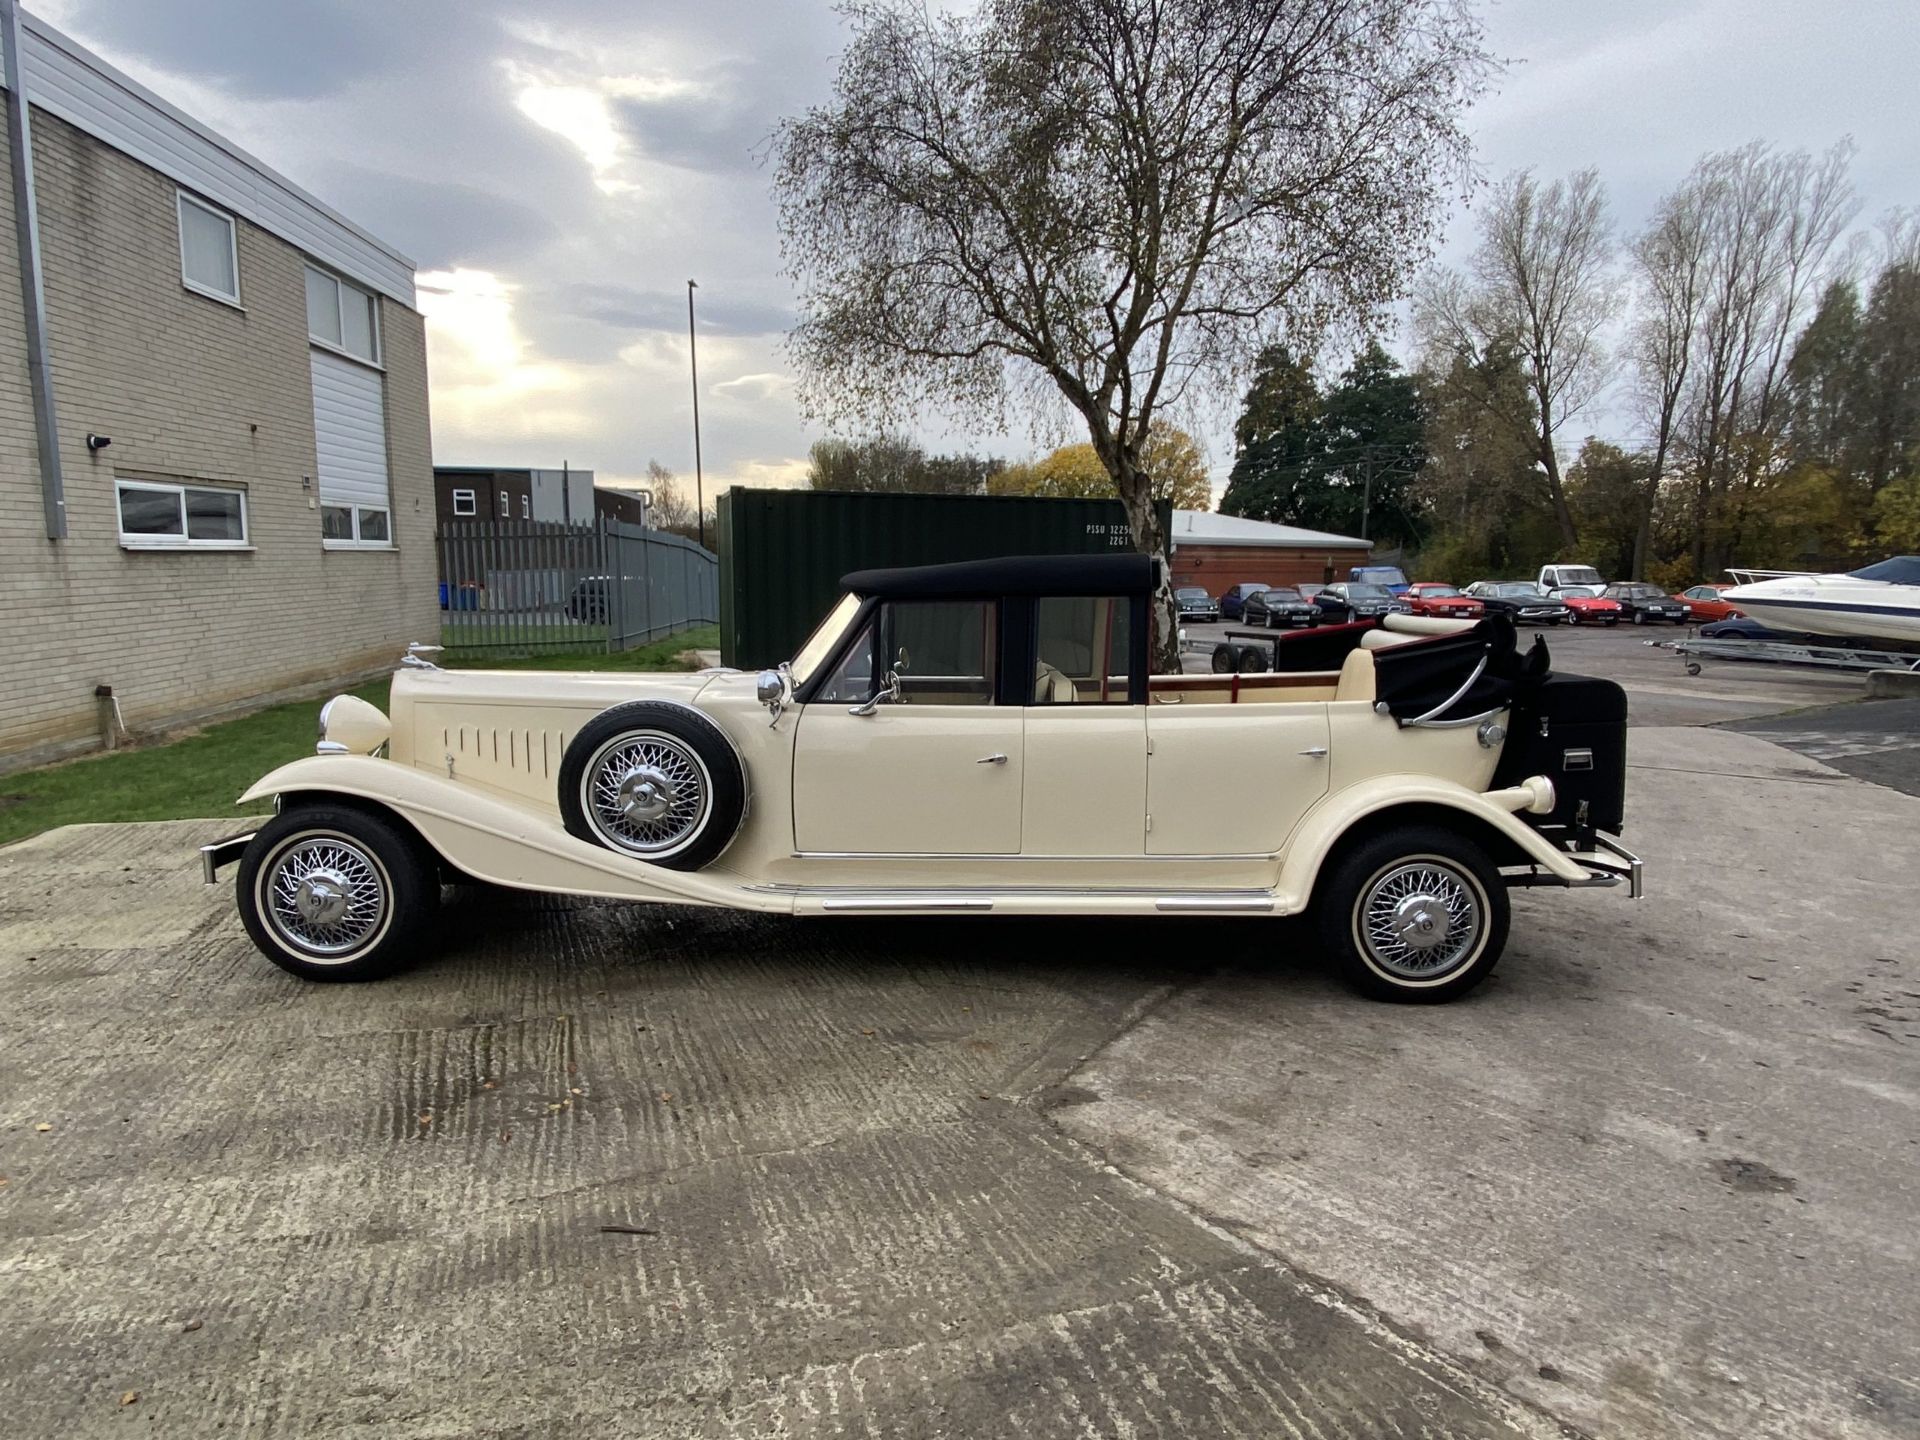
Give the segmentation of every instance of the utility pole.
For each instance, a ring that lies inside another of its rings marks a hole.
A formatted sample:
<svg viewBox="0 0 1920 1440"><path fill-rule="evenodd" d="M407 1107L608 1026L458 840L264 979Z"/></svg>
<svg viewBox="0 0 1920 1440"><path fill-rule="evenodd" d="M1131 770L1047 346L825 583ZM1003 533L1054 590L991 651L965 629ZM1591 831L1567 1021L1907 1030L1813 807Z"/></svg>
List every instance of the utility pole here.
<svg viewBox="0 0 1920 1440"><path fill-rule="evenodd" d="M696 479L696 514L700 545L705 546L703 484L698 400L697 355L695 335L694 300L695 280L689 279L688 286L689 352L693 402L693 419Z"/></svg>

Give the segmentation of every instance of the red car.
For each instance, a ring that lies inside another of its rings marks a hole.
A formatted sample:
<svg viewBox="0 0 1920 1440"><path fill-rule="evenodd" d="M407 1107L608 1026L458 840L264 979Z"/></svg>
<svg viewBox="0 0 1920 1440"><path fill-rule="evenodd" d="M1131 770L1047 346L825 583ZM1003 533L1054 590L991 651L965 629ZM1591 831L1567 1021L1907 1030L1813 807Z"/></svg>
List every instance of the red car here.
<svg viewBox="0 0 1920 1440"><path fill-rule="evenodd" d="M1561 587L1556 593L1568 607L1570 623L1615 626L1624 617L1624 608L1617 600L1607 597L1592 586Z"/></svg>
<svg viewBox="0 0 1920 1440"><path fill-rule="evenodd" d="M1440 582L1418 582L1411 585L1401 600L1407 612L1416 615L1458 619L1471 619L1480 617L1484 612L1484 606L1477 600L1460 592L1456 587Z"/></svg>
<svg viewBox="0 0 1920 1440"><path fill-rule="evenodd" d="M1686 606L1690 619L1702 622L1744 617L1744 612L1720 597L1722 592L1733 587L1723 585L1701 584L1678 593L1672 597Z"/></svg>

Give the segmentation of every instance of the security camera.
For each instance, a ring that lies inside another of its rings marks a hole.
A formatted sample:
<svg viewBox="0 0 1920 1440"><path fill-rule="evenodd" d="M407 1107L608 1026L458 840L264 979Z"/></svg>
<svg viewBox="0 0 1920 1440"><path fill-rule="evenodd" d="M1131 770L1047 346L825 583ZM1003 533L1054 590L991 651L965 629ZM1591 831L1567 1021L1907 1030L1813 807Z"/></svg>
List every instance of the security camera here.
<svg viewBox="0 0 1920 1440"><path fill-rule="evenodd" d="M86 436L85 442L89 451L97 452L109 446L113 443L110 436L89 432Z"/></svg>

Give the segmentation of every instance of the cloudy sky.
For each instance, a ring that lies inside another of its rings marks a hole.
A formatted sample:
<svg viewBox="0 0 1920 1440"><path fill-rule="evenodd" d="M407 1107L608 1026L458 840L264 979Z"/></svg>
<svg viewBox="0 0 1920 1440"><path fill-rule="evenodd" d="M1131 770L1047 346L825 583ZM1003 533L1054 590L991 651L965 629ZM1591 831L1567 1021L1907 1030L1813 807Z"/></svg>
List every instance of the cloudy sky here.
<svg viewBox="0 0 1920 1440"><path fill-rule="evenodd" d="M709 485L795 483L817 430L800 420L781 343L793 301L779 270L774 211L757 150L778 119L826 96L844 30L826 0L550 0L522 7L484 0L37 0L30 7L413 257L428 323L435 457L442 462L589 466L605 479L638 478L651 458L688 475L693 470L684 282L699 281L701 420ZM1895 205L1920 205L1920 91L1911 78L1920 38L1916 0L1500 0L1485 7L1491 44L1512 66L1471 122L1488 175L1528 165L1546 177L1597 164L1609 185L1618 222L1630 230L1701 152L1758 139L1817 149L1853 135L1864 224ZM924 438L1017 457L1034 448L1027 432L952 436L930 426ZM1221 480L1229 458L1226 421L1196 427ZM1460 211L1447 232L1449 254L1470 243L1472 215Z"/></svg>

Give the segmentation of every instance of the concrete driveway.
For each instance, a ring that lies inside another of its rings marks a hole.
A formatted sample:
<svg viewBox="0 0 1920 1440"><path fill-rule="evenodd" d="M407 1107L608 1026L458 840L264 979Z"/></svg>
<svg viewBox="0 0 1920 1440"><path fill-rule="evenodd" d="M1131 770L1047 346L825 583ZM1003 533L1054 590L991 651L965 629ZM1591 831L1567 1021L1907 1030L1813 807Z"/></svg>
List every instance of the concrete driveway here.
<svg viewBox="0 0 1920 1440"><path fill-rule="evenodd" d="M452 890L437 950L414 971L370 987L303 985L254 955L223 892L202 889L192 848L222 822L66 829L0 853L0 1433L193 1435L1128 1436L1645 1436L1912 1437L1920 1434L1920 972L1909 899L1920 803L1750 734L1644 722L1632 738L1628 839L1650 859L1650 897L1523 891L1508 960L1467 1003L1428 1011L1360 1002L1324 976L1302 925L1271 922L807 922ZM1684 677L1677 661L1600 632L1553 637L1563 667L1621 673L1638 720L1737 721L1848 694L1828 677ZM1859 730L1846 706L1796 716L1792 737Z"/></svg>

